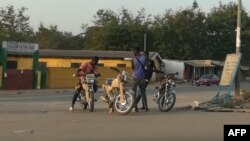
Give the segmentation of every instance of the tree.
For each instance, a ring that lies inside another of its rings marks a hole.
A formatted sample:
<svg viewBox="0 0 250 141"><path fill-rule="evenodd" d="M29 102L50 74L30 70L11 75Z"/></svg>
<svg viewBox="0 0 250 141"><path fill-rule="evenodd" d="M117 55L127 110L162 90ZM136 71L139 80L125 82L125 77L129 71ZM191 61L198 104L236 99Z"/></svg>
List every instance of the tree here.
<svg viewBox="0 0 250 141"><path fill-rule="evenodd" d="M231 2L228 4L224 5L220 3L219 7L214 7L210 13L208 15L208 22L207 20L208 28L209 41L208 43L210 47L210 51L213 53L212 57L213 59L224 60L227 54L231 53L235 53L236 45L236 34L235 30L237 26L237 6L235 3ZM248 16L246 12L243 7L241 12L242 22L241 26L242 34L242 50L243 56L241 61L246 62L246 59L250 59L246 56L250 56L246 53L250 53L250 50L246 47L250 45L248 39L249 41L250 33L249 35L250 28L249 30L250 21Z"/></svg>
<svg viewBox="0 0 250 141"><path fill-rule="evenodd" d="M138 10L138 15L134 17L128 10L123 8L120 13L117 14L110 10L104 10L102 9L97 11L97 13L95 16L95 26L88 28L85 34L86 47L88 48L106 50L131 50L131 48L136 47L143 47L143 37L144 33L146 33L150 36L150 24L150 20L149 16L146 16L144 8L139 11ZM148 40L148 45L152 44L152 40Z"/></svg>
<svg viewBox="0 0 250 141"><path fill-rule="evenodd" d="M26 42L24 41L30 42L32 41L33 33L33 29L30 27L29 22L29 16L24 15L24 12L28 9L24 7L21 7L23 8L17 10L17 13L16 10L15 11L14 6L10 5L12 6L7 6L6 9L2 8L1 8L0 12L1 30L1 32L6 36L2 37L2 41L5 40L13 41L17 41Z"/></svg>
<svg viewBox="0 0 250 141"><path fill-rule="evenodd" d="M241 31L241 53L243 54L242 59L242 63L243 65L247 65L250 66L250 54L249 56L250 52L250 39L249 41L250 37L250 17L248 15L244 14L242 14L242 18Z"/></svg>
<svg viewBox="0 0 250 141"><path fill-rule="evenodd" d="M60 43L59 44L59 39L58 39L60 34L58 30L57 31L57 26L55 25L56 26L51 25L49 28L43 27L45 26L41 23L39 27L38 32L36 32L35 41L39 44L39 48L42 49L46 49L44 48L51 49L57 49Z"/></svg>
<svg viewBox="0 0 250 141"><path fill-rule="evenodd" d="M58 27L55 25L50 25L48 28L46 27L41 23L39 27L39 29L37 33L36 31L35 40L37 44L38 42L40 50L41 49L64 49L68 50L77 49L81 49L83 48L84 40L83 36L81 34L74 36L73 36L71 32L62 32L58 31Z"/></svg>
<svg viewBox="0 0 250 141"><path fill-rule="evenodd" d="M206 18L205 13L198 8L198 4L197 4L191 8L186 8L188 9L181 10L174 12L172 10L168 10L163 16L159 16L155 17L154 27L155 39L155 45L163 57L174 59L179 59L183 60L188 59L204 59L208 57L207 47L205 43L206 39L206 23L205 25Z"/></svg>

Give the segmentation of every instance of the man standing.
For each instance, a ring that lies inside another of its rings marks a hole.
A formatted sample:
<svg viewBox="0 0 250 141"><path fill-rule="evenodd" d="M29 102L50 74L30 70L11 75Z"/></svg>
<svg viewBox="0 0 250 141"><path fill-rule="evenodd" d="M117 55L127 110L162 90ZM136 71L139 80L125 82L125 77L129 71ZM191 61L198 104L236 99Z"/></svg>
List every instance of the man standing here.
<svg viewBox="0 0 250 141"><path fill-rule="evenodd" d="M145 107L146 111L148 111L147 102L145 87L145 73L146 57L142 54L140 53L140 49L141 48L137 47L133 50L133 54L134 56L132 60L133 78L132 90L133 90L136 96L137 96L137 87L139 87L142 99L142 101ZM138 107L137 105L138 103L136 99L134 107L135 108L135 112L138 112Z"/></svg>
<svg viewBox="0 0 250 141"><path fill-rule="evenodd" d="M145 71L145 90L147 86L148 86L149 82L151 79L153 72L156 72L157 70L155 64L153 60L149 58L149 52L147 51L145 51L146 62ZM142 102L142 106L143 107L139 108L143 110L144 108L147 112L148 110L149 109L145 107L148 107L144 105L144 102ZM141 98L141 94L139 94L136 100L137 100L137 102L138 104ZM147 102L147 99L146 100Z"/></svg>

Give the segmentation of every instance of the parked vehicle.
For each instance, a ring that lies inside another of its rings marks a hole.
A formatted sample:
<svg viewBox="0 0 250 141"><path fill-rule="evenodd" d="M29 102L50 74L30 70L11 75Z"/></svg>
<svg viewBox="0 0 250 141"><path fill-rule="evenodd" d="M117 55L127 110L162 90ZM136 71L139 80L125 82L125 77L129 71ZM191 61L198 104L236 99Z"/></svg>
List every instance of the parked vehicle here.
<svg viewBox="0 0 250 141"><path fill-rule="evenodd" d="M105 95L100 97L104 102L108 103L109 107L109 112L110 114L114 112L114 110L119 113L123 115L130 113L134 105L135 98L134 97L135 94L132 91L125 88L125 84L127 80L128 77L125 71L122 71L122 72L116 68L111 68L113 67L109 68L115 71L119 73L118 74L116 78L112 79L107 79L106 84L103 84L102 88L104 89Z"/></svg>
<svg viewBox="0 0 250 141"><path fill-rule="evenodd" d="M203 85L209 86L214 84L218 86L220 82L220 80L218 76L214 74L206 74L202 76L197 80L196 80L195 84L198 86Z"/></svg>
<svg viewBox="0 0 250 141"><path fill-rule="evenodd" d="M82 84L80 80L78 80L78 82L75 88L75 90L78 94L79 93L77 100L82 106L84 110L88 109L91 112L95 111L94 110L94 101L95 103L94 93L97 91L98 87L96 83L97 83L96 77L100 76L100 74L96 76L95 74L87 74L86 77L86 81L88 85L89 89L89 98L92 100L88 102L86 98L85 92L82 87Z"/></svg>
<svg viewBox="0 0 250 141"><path fill-rule="evenodd" d="M157 94L154 95L154 100L158 105L159 109L163 112L167 112L171 110L173 107L176 101L176 93L174 89L176 86L175 81L173 79L174 76L177 75L178 75L178 73L172 74L165 74L164 72L164 80L158 84L160 85L155 87L157 88L155 89L159 89L158 90Z"/></svg>

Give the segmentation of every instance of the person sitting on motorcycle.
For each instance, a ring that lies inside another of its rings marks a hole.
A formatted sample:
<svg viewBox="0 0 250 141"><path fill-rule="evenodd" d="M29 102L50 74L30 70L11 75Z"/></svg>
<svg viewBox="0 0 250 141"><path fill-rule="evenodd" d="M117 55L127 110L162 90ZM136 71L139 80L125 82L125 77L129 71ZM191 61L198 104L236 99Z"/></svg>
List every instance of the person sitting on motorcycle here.
<svg viewBox="0 0 250 141"><path fill-rule="evenodd" d="M86 76L86 74L93 73L96 75L99 75L96 65L98 64L99 58L96 56L94 56L91 61L86 63L82 63L78 70L77 71L77 75L79 79L81 82L83 90L85 93L86 98L87 102L91 101L92 99L89 98L89 90L88 85L85 78ZM76 92L73 97L71 107L68 109L71 111L73 110L74 106L75 103L79 94L79 93Z"/></svg>

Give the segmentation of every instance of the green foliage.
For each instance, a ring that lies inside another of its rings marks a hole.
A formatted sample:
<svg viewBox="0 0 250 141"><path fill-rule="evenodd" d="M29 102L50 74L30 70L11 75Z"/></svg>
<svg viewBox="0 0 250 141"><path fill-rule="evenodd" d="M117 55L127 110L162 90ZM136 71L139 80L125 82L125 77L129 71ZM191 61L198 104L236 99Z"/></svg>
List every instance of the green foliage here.
<svg viewBox="0 0 250 141"><path fill-rule="evenodd" d="M76 49L82 49L83 47L83 38L81 35L73 36L72 33L68 32L62 32L58 31L58 27L56 25L52 26L54 25L49 26L49 28L44 27L43 23L42 25L41 23L38 31L35 36L35 42L39 44L39 48L42 49L65 49L69 50Z"/></svg>
<svg viewBox="0 0 250 141"><path fill-rule="evenodd" d="M220 3L218 7L214 7L207 14L200 9L198 4L195 0L190 8L180 9L175 11L168 9L161 15L154 16L146 14L145 9L139 10L136 15L131 14L127 9L123 8L118 12L115 12L109 9L101 9L97 11L94 17L94 26L82 25L82 33L78 35L74 35L70 32L64 32L58 31L57 25L52 25L45 27L42 23L35 34L29 24L29 16L24 15L24 12L28 9L23 7L21 9L15 10L13 6L9 6L0 9L0 41L10 41L33 42L38 43L40 48L53 49L79 49L102 50L126 50L128 51L135 47L140 47L142 50L144 46L144 34L147 34L147 50L159 52L163 58L186 60L187 59L205 59L224 60L227 54L235 52L236 29L237 11L237 5L232 2L224 5ZM249 50L250 42L250 18L243 7L241 14L242 19L241 30L242 63L246 65L250 65L250 48Z"/></svg>
<svg viewBox="0 0 250 141"><path fill-rule="evenodd" d="M210 48L210 51L213 52L212 57L216 59L224 59L226 55L226 54L235 52L234 47L235 49L235 43L236 36L235 28L236 30L237 12L237 8L236 4L232 3L227 4L229 5L225 5L219 4L221 5L217 8L213 8L211 12L208 14L207 23L208 28L207 29L208 35L210 40L209 40L208 44Z"/></svg>
<svg viewBox="0 0 250 141"><path fill-rule="evenodd" d="M131 50L131 48L136 47L143 47L143 38L145 33L150 35L150 18L145 16L145 10L141 9L135 17L131 14L129 13L127 9L122 9L120 13L116 14L113 11L109 10L104 10L102 9L98 11L97 12L95 16L95 26L88 28L86 32L85 33L85 38L86 40L85 45L86 47L91 49L106 50ZM146 43L150 44L150 40ZM152 40L151 43L152 45Z"/></svg>
<svg viewBox="0 0 250 141"><path fill-rule="evenodd" d="M24 13L27 9L28 8L21 7L23 8L19 9L16 11L13 6L7 6L5 9L3 8L0 9L0 40L1 42L5 40L10 41L31 41L33 36L33 29L30 27L29 22L29 16L25 16Z"/></svg>
<svg viewBox="0 0 250 141"><path fill-rule="evenodd" d="M214 7L207 17L207 23L208 29L207 27L208 36L209 40L208 41L209 51L213 53L211 53L211 58L215 59L222 60L225 58L226 54L233 53L235 52L236 44L236 38L237 16L237 6L236 4L231 2L231 3L224 5L220 4L220 6L218 7ZM242 20L241 29L241 45L243 55L242 60L245 65L248 59L250 59L248 54L250 53L250 50L248 49L250 45L249 38L250 34L249 29L250 21L248 16L244 9L242 9L241 14L241 22Z"/></svg>
<svg viewBox="0 0 250 141"><path fill-rule="evenodd" d="M60 33L57 30L57 26L51 26L48 28L44 27L43 23L42 25L41 23L37 33L36 34L35 38L36 44L37 42L39 44L39 48L42 49L48 48L50 49L54 49L58 48L59 42L59 37Z"/></svg>
<svg viewBox="0 0 250 141"><path fill-rule="evenodd" d="M155 42L163 56L164 57L174 59L183 59L181 60L190 59L204 59L207 54L207 50L205 42L206 38L206 32L204 32L206 29L205 18L205 14L198 9L195 9L187 9L178 11L174 13L174 12L170 10L165 13L162 17L159 16L155 18L154 29L155 34L156 38Z"/></svg>

